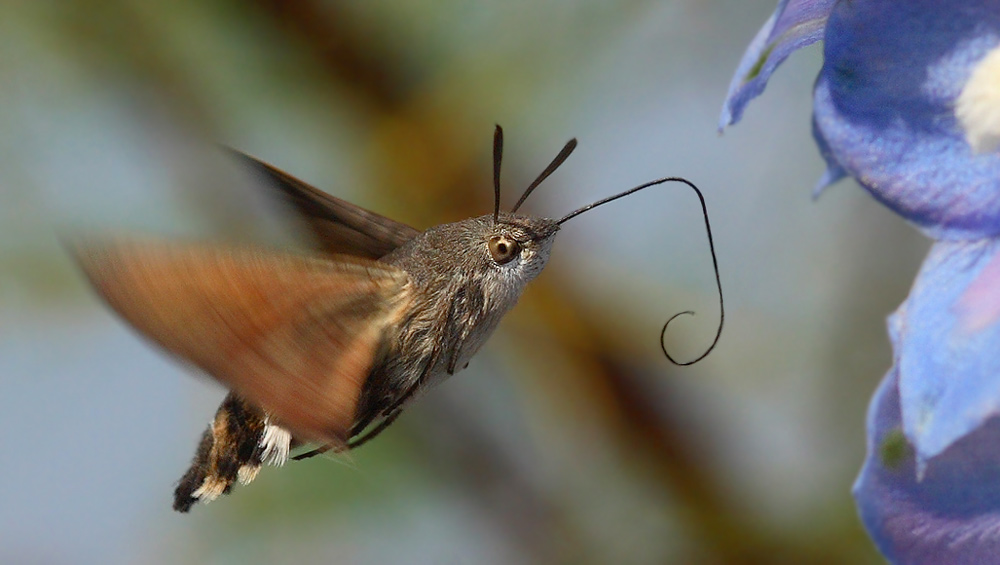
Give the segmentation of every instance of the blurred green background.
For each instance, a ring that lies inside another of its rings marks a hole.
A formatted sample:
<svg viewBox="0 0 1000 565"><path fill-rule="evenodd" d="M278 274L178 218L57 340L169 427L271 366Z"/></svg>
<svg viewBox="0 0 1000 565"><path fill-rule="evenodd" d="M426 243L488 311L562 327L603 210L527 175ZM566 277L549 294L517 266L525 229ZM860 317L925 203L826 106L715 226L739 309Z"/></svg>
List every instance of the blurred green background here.
<svg viewBox="0 0 1000 565"><path fill-rule="evenodd" d="M319 1L123 0L0 2L0 430L0 563L118 563L880 563L858 522L849 490L863 455L866 401L891 361L883 319L904 297L927 243L846 181L812 204L808 192L824 168L810 137L810 87L822 57L816 46L789 61L740 125L719 138L715 126L728 81L744 47L774 8L774 0ZM219 148L220 143L254 154L332 193L420 228L492 211L490 148L494 122L506 128L504 199L507 207L571 136L581 140L575 155L528 201L523 211L551 217L658 176L684 175L702 187L709 202L727 302L727 327L717 351L697 366L677 369L662 358L657 340L663 320L682 309L699 312L672 325L667 342L679 358L694 357L711 341L719 310L697 199L679 184L652 189L574 220L561 232L549 265L468 370L427 394L379 439L347 457L317 459L264 471L254 484L186 516L170 511L171 492L224 391L148 347L98 303L60 248L56 234L89 228L298 246L302 233Z"/></svg>

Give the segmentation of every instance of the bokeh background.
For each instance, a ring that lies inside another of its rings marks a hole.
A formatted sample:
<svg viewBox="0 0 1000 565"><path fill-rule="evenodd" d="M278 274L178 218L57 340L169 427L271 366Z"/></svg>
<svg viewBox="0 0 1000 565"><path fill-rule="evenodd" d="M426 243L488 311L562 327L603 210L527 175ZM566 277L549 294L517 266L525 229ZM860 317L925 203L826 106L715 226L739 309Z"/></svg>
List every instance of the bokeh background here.
<svg viewBox="0 0 1000 565"><path fill-rule="evenodd" d="M863 456L866 401L891 360L883 319L903 299L927 245L913 230L846 181L813 203L808 193L824 167L810 138L810 88L821 61L820 47L795 54L738 126L719 137L715 125L729 79L744 47L775 6L773 0L554 0L460 1L211 0L64 2L0 2L0 562L41 564L334 562L338 563L880 563L856 518L849 489ZM679 184L652 189L579 218L562 230L549 265L468 370L427 394L381 437L353 454L265 469L254 484L186 516L170 511L171 492L224 390L161 355L100 306L59 245L57 235L98 229L302 247L302 231L219 148L219 143L245 150L337 195L420 228L492 211L490 148L494 122L506 127L505 202L508 207L570 136L581 140L577 152L525 205L527 213L552 216L653 178L682 174L702 186L709 202L728 308L726 332L713 355L691 368L674 368L659 354L658 331L669 314L692 308L699 315L676 321L667 338L678 357L695 357L711 340L719 311L697 198Z"/></svg>

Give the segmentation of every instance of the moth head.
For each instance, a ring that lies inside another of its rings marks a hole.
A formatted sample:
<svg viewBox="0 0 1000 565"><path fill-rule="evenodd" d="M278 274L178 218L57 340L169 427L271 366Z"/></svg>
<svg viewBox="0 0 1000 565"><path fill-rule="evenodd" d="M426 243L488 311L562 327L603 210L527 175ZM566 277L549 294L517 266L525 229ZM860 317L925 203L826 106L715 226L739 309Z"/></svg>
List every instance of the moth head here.
<svg viewBox="0 0 1000 565"><path fill-rule="evenodd" d="M481 255L488 268L505 279L515 279L526 283L539 274L547 262L559 225L552 219L510 214L500 214L496 220L491 215L478 218L482 224Z"/></svg>
<svg viewBox="0 0 1000 565"><path fill-rule="evenodd" d="M483 228L487 265L503 279L523 285L538 275L547 262L555 235L559 228L559 221L548 219L515 214L518 209L537 186L557 169L578 145L575 139L570 140L555 158L527 188L510 212L500 213L500 177L503 143L503 132L499 125L495 129L493 153L494 159L494 186L495 198L493 215L475 219Z"/></svg>

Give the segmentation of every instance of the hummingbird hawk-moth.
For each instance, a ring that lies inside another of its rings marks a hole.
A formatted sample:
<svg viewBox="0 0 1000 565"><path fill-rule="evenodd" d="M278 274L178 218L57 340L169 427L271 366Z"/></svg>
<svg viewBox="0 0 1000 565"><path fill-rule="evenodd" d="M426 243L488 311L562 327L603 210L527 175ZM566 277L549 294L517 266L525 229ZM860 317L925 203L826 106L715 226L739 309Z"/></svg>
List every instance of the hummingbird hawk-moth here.
<svg viewBox="0 0 1000 565"><path fill-rule="evenodd" d="M558 220L516 214L530 193L568 157L577 144L572 139L523 194L510 212L501 212L499 179L503 136L498 125L494 137L494 213L431 228L423 232L332 196L248 155L235 153L300 214L320 243L321 252L309 255L255 248L134 238L91 239L70 244L78 262L100 296L128 323L163 349L231 388L201 439L191 465L176 487L173 508L180 512L229 492L236 482L249 484L264 464L283 465L293 448L310 443L319 447L294 457L299 460L329 450L341 451L359 446L382 432L422 390L465 368L530 282L544 269L559 226L581 213L650 186L678 180L694 189L701 200L722 308L721 286L704 198L695 186L683 178L661 178L576 210ZM718 343L723 317L711 346L689 365L703 358ZM660 341L664 354L674 363L664 345L665 323Z"/></svg>

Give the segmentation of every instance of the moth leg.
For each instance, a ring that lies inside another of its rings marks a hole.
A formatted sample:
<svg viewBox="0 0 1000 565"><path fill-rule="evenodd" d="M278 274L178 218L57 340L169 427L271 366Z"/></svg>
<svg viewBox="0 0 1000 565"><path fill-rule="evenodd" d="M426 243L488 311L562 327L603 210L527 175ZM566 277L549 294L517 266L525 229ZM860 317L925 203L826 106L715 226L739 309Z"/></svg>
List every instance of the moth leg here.
<svg viewBox="0 0 1000 565"><path fill-rule="evenodd" d="M307 459L327 452L328 451L337 449L338 446L330 444L324 445L304 453L295 456L290 459L295 461L299 461Z"/></svg>
<svg viewBox="0 0 1000 565"><path fill-rule="evenodd" d="M373 439L383 431L397 419L402 412L407 403L421 387L426 378L426 369L424 374L415 382L386 409L381 413L386 415L371 429L364 433L364 428L371 424L370 420L365 422L352 431L353 439L349 441L348 448L356 448Z"/></svg>
<svg viewBox="0 0 1000 565"><path fill-rule="evenodd" d="M426 363L421 375L400 394L396 396L387 407L376 412L368 412L355 421L351 429L351 439L346 446L331 444L324 445L307 452L294 456L293 460L298 461L314 457L332 450L351 449L356 448L373 439L383 431L399 417L405 405L415 394L419 390L426 380L428 372L440 356L441 348L436 346ZM380 416L382 417L374 427L365 433L365 429Z"/></svg>
<svg viewBox="0 0 1000 565"><path fill-rule="evenodd" d="M378 423L375 427L364 434L351 440L348 444L348 448L357 448L375 437L395 421L403 411L402 405L395 408L392 412ZM408 397L413 394L411 393L405 396ZM417 388L415 386L413 390Z"/></svg>
<svg viewBox="0 0 1000 565"><path fill-rule="evenodd" d="M387 414L373 428L362 434L367 426L371 423L374 418L370 417L362 421L357 422L352 430L353 439L348 442L347 448L351 449L359 447L375 437L396 420L402 412L404 405L415 393L420 388L421 380L412 385L401 395L382 413ZM344 449L342 445L327 444L291 458L296 461L307 459L334 449Z"/></svg>
<svg viewBox="0 0 1000 565"><path fill-rule="evenodd" d="M392 412L384 418L373 428L359 437L356 437L348 443L347 448L353 449L362 445L375 437L396 420L402 412L402 406L398 405L394 405ZM333 449L343 448L343 446L328 444L291 458L298 461L310 458L327 452ZM405 395L400 404L413 394L411 390L410 394Z"/></svg>
<svg viewBox="0 0 1000 565"><path fill-rule="evenodd" d="M219 496L230 492L235 482L246 484L253 480L264 463L281 466L286 460L293 441L290 432L269 422L267 413L230 392L220 406L208 428L203 434L190 467L180 480L174 494L173 508L180 512L188 512L195 502L210 502Z"/></svg>

